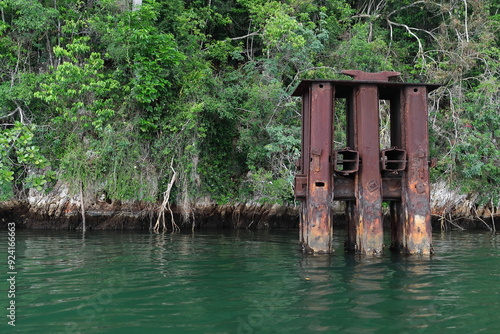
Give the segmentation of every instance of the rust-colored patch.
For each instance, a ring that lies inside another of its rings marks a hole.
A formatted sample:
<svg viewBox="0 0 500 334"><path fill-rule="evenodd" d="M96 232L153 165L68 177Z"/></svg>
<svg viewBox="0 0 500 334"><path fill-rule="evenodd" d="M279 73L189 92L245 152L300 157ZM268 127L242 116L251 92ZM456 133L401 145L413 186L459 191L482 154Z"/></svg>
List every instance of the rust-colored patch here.
<svg viewBox="0 0 500 334"><path fill-rule="evenodd" d="M304 209L301 218L300 238L305 250L309 252L331 252L332 226L331 204L333 200L347 201L346 212L347 238L345 244L346 248L361 254L379 254L383 252L382 201L390 201L392 248L402 252L426 254L432 252L431 241L428 159L427 95L430 90L437 89L438 85L391 82L390 78L398 76L398 72L367 73L356 70L347 70L342 72L355 80L303 80L292 95L303 97L302 113L302 154L299 164L300 173L296 179L296 195ZM333 145L334 132L333 119L335 100L341 98L346 100L346 142L342 149L336 151ZM379 100L388 100L390 104L391 126L391 148L381 150L379 135Z"/></svg>

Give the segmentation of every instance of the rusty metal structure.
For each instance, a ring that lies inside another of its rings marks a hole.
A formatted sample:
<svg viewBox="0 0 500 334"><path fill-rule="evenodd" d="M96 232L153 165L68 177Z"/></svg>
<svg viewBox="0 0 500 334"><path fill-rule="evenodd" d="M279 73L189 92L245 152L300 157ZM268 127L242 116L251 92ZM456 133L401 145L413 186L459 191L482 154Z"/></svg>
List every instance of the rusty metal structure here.
<svg viewBox="0 0 500 334"><path fill-rule="evenodd" d="M305 253L333 253L332 240L332 201L346 201L346 248L360 254L381 254L384 248L382 202L389 202L391 221L391 248L410 254L430 254L432 250L431 240L427 97L429 93L440 85L393 82L388 79L398 76L398 72L367 73L355 70L345 70L343 74L351 76L354 80L303 80L292 95L302 97L302 153L297 165L299 171L295 178L295 197L301 201L300 232L300 241ZM345 145L339 149L334 148L335 107L338 100L343 101L346 107ZM390 148L380 149L379 106L382 99L390 105Z"/></svg>

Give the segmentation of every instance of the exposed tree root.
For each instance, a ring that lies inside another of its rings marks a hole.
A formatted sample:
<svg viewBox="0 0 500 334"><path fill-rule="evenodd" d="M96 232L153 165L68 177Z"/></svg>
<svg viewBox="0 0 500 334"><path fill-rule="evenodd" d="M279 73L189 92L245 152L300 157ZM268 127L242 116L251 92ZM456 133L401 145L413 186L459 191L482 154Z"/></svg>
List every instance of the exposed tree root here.
<svg viewBox="0 0 500 334"><path fill-rule="evenodd" d="M173 158L171 161L170 167L173 173L172 177L168 185L166 190L163 194L163 200L158 211L158 214L156 222L152 230L156 233L160 233L160 231L165 232L167 231L165 215L165 211L167 210L170 212L171 216L172 232L179 232L180 230L174 219L173 213L170 207L169 199L172 188L175 182L177 177L177 173L173 167Z"/></svg>

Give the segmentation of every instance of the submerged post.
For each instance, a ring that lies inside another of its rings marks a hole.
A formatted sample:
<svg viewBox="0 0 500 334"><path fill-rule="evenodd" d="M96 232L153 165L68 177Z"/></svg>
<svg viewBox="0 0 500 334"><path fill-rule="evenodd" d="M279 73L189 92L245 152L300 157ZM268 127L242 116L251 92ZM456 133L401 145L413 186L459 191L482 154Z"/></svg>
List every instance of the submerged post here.
<svg viewBox="0 0 500 334"><path fill-rule="evenodd" d="M406 215L403 220L406 224L403 235L404 239L396 242L403 242L399 246L407 253L416 253L427 254L431 253L431 231L429 163L428 148L427 87L407 86L402 92L402 101L403 136L402 141L408 157L407 167L402 180L402 188L403 192L402 201L402 213Z"/></svg>
<svg viewBox="0 0 500 334"><path fill-rule="evenodd" d="M333 183L331 165L333 126L332 117L334 89L331 83L324 83L318 82L310 85L308 91L304 93L304 97L307 101L303 104L308 107L303 109L304 123L308 125L308 129L303 130L302 149L305 154L303 164L306 174L301 176L299 180L304 183L299 184L305 196L306 205L302 207L301 244L306 252L328 253L332 251L332 214L331 210Z"/></svg>
<svg viewBox="0 0 500 334"><path fill-rule="evenodd" d="M427 254L431 253L431 238L428 163L427 94L439 85L397 83L388 80L392 77L399 76L398 72L367 73L360 71L343 71L344 74L352 76L355 80L303 80L292 95L302 97L302 153L298 165L299 172L295 179L295 196L301 203L300 228L300 241L305 252L314 253L333 253L332 240L332 201L346 201L346 248L360 254L379 254L383 252L383 230L382 201L389 201L391 210L391 247L402 252ZM391 130L391 147L381 150L379 135L379 100L388 100L390 104ZM333 142L335 127L334 121L335 103L337 99L344 99L346 107L346 143L339 148L335 148Z"/></svg>
<svg viewBox="0 0 500 334"><path fill-rule="evenodd" d="M377 83L383 81L388 81L389 77L398 76L398 72L366 73L359 71L343 71L342 73L352 76L355 80L374 81L362 83L354 87L352 93L353 109L348 112L353 113L354 127L354 148L358 151L362 161L358 173L354 174L356 188L355 195L358 200L354 202L354 219L349 222L355 226L350 228L355 232L355 239L351 240L352 235L348 235L347 247L358 253L367 254L381 254L383 250L382 185L380 166L379 109L379 95Z"/></svg>

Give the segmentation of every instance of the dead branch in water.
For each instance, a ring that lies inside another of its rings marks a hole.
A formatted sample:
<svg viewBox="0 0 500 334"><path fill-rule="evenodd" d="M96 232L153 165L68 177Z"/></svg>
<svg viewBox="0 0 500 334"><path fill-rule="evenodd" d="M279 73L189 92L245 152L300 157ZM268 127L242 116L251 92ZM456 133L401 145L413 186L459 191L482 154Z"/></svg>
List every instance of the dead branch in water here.
<svg viewBox="0 0 500 334"><path fill-rule="evenodd" d="M80 181L80 204L81 208L82 226L82 231L85 232L86 232L86 226L85 207L83 190L83 181Z"/></svg>
<svg viewBox="0 0 500 334"><path fill-rule="evenodd" d="M465 229L454 222L452 217L451 213L447 213L449 214L449 217L448 222L462 231L466 230Z"/></svg>
<svg viewBox="0 0 500 334"><path fill-rule="evenodd" d="M495 217L494 219L495 213L495 206L493 204L493 200L490 201L491 205L491 214L492 224L493 232L496 232Z"/></svg>
<svg viewBox="0 0 500 334"><path fill-rule="evenodd" d="M493 230L486 222L486 221L483 220L478 213L476 207L473 207L474 213L475 211L476 218L482 222L490 231L494 231Z"/></svg>
<svg viewBox="0 0 500 334"><path fill-rule="evenodd" d="M173 173L173 174L165 192L163 194L163 201L158 211L158 215L157 220L152 230L156 233L160 233L160 225L163 232L167 231L166 225L165 212L167 210L171 213L172 232L177 232L181 230L175 222L172 210L171 211L169 200L170 194L177 177L177 173L173 167L173 157L171 161L170 167ZM161 225L159 224L161 220Z"/></svg>

